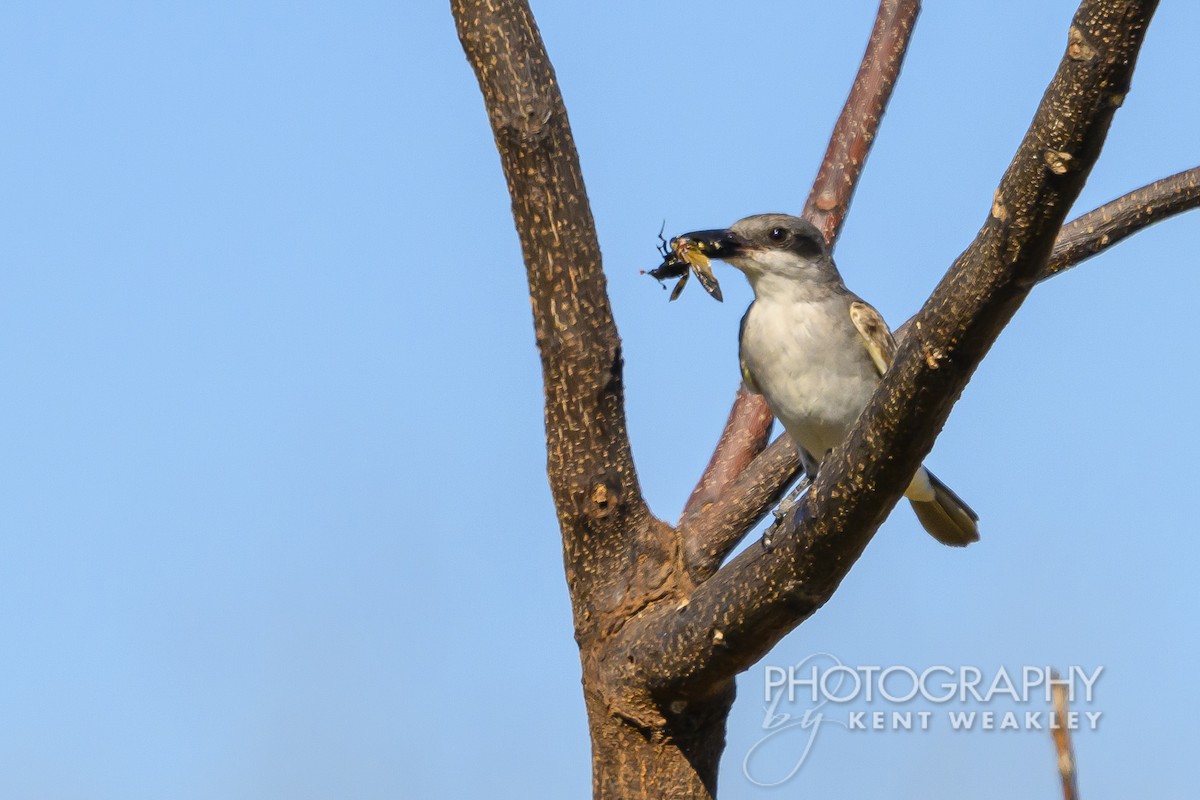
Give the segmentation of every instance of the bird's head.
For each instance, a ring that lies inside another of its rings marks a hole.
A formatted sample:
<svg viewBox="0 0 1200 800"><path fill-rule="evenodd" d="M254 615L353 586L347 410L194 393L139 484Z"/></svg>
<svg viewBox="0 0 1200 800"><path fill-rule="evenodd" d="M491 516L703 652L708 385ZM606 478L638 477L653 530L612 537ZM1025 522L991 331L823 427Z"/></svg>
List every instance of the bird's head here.
<svg viewBox="0 0 1200 800"><path fill-rule="evenodd" d="M821 232L808 220L784 214L759 214L742 219L726 229L699 231L683 234L671 242L685 241L708 257L724 260L744 273L758 294L760 289L782 284L822 284L841 281Z"/></svg>

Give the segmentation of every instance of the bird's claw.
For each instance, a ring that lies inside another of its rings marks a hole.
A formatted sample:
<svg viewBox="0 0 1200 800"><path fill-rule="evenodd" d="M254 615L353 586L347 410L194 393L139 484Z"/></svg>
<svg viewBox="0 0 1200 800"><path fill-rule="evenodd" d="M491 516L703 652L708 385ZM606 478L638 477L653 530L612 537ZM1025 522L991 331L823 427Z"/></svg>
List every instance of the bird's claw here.
<svg viewBox="0 0 1200 800"><path fill-rule="evenodd" d="M806 474L801 479L791 493L781 501L773 511L774 521L766 530L762 538L763 547L768 550L772 549L775 534L798 504L800 496L812 483Z"/></svg>

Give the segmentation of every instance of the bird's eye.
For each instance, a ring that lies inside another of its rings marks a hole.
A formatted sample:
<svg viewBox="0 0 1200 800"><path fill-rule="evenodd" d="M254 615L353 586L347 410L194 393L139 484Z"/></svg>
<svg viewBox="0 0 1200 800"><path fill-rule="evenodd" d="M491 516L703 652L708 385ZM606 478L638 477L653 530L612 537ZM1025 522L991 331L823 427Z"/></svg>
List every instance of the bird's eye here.
<svg viewBox="0 0 1200 800"><path fill-rule="evenodd" d="M775 242L783 242L787 240L788 236L788 231L781 227L774 227L769 233L769 238Z"/></svg>

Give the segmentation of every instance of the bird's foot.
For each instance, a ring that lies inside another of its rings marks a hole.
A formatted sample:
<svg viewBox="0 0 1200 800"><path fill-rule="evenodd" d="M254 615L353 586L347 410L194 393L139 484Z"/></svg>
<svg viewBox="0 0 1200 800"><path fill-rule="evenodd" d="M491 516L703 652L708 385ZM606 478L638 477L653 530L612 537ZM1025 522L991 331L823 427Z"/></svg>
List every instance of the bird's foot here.
<svg viewBox="0 0 1200 800"><path fill-rule="evenodd" d="M800 496L812 485L812 479L809 477L810 473L806 473L800 479L781 505L788 504L788 512L795 506L798 501Z"/></svg>
<svg viewBox="0 0 1200 800"><path fill-rule="evenodd" d="M786 518L796 507L802 494L811 486L811 481L806 473L786 498L784 498L773 512L774 521L763 534L763 546L769 550L773 547L774 537Z"/></svg>

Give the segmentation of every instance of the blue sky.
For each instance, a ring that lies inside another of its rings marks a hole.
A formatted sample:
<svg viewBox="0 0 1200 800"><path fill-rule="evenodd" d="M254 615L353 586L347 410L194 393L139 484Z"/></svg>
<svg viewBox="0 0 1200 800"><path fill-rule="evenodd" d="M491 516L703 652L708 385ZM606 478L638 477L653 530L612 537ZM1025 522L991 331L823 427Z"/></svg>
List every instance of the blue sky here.
<svg viewBox="0 0 1200 800"><path fill-rule="evenodd" d="M0 796L30 798L586 797L590 789L588 743L558 537L544 473L540 382L519 249L484 109L445 3L207 3L15 3L0 11L1 182L0 369ZM1191 505L1195 482L1194 251L1200 216L1182 217L1143 234L1034 292L967 388L928 462L980 512L983 542L961 552L935 546L901 507L827 606L741 679L720 786L725 799L815 796L1056 797L1053 751L1045 733L824 733L799 775L775 790L756 787L741 772L742 759L762 734L764 669L824 651L858 665L1104 666L1094 706L1104 714L1100 730L1075 737L1084 796L1195 795L1192 755L1200 550ZM625 350L629 420L639 472L653 510L673 521L707 457L738 381L734 339L750 291L735 272L722 272L723 306L691 287L676 304L638 270L655 264L656 234L724 225L751 212L800 209L859 58L876 4L854 3L534 3L573 123ZM897 325L913 312L983 222L999 180L1061 55L1074 2L929 3L836 255L848 283ZM1148 36L1134 84L1077 211L1199 162L1195 3L1164 3ZM784 768L797 754L784 745L764 765Z"/></svg>

